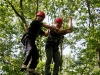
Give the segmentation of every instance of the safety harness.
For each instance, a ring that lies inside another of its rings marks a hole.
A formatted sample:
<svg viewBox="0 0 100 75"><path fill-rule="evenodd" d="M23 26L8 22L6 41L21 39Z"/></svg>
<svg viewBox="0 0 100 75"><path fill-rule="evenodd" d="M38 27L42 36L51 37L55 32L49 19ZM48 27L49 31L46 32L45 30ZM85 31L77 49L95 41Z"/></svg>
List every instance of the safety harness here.
<svg viewBox="0 0 100 75"><path fill-rule="evenodd" d="M53 31L55 30L50 30L50 32L47 39L47 44L51 45L49 44L57 46L61 43L60 42L62 35L58 34L55 32Z"/></svg>

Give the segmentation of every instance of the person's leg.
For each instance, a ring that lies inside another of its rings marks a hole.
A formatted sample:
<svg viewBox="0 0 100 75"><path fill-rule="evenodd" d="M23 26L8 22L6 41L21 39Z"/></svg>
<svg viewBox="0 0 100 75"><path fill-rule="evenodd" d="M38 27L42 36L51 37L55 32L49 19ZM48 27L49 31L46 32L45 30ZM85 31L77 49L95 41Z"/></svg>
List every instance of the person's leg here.
<svg viewBox="0 0 100 75"><path fill-rule="evenodd" d="M32 59L31 59L29 68L32 69L34 69L34 71L37 66L39 57L39 53L37 49L35 43L32 47Z"/></svg>
<svg viewBox="0 0 100 75"><path fill-rule="evenodd" d="M58 75L59 70L61 63L61 59L59 51L58 50L53 52L53 56L54 64L53 75Z"/></svg>
<svg viewBox="0 0 100 75"><path fill-rule="evenodd" d="M25 50L26 51L24 60L23 64L25 65L29 65L28 64L31 58L32 54L32 48L31 41L27 41L27 42Z"/></svg>
<svg viewBox="0 0 100 75"><path fill-rule="evenodd" d="M21 70L22 71L26 70L28 64L31 58L32 51L31 53L32 50L31 43L29 40L26 40L25 45L25 55L24 60L22 65Z"/></svg>
<svg viewBox="0 0 100 75"><path fill-rule="evenodd" d="M46 58L45 69L45 75L50 75L50 65L52 60L53 54L53 52L52 47L48 46L50 47L46 48L46 56L47 60Z"/></svg>

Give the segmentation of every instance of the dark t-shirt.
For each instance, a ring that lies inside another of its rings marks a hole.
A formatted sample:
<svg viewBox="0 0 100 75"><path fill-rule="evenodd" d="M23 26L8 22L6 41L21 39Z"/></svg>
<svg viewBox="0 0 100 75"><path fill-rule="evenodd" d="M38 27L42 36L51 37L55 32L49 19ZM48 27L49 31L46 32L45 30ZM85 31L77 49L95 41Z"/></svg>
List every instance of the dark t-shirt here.
<svg viewBox="0 0 100 75"><path fill-rule="evenodd" d="M58 46L60 43L61 39L63 35L62 34L58 34L55 32L53 31L55 30L50 30L50 32L47 39L46 43L46 47L47 47L51 46L49 45L54 46L58 48Z"/></svg>
<svg viewBox="0 0 100 75"><path fill-rule="evenodd" d="M36 39L36 38L38 35L42 35L46 33L42 31L41 28L41 27L43 23L41 23L41 22L37 20L33 20L28 29L27 33L24 34L21 40L21 41L23 44L24 45L26 44L24 43L28 40L29 40L34 43Z"/></svg>
<svg viewBox="0 0 100 75"><path fill-rule="evenodd" d="M31 38L37 39L35 38L39 35L37 34L42 35L45 33L41 30L41 26L44 24L42 23L41 22L37 20L33 20L32 23L31 22L29 29L28 27L28 32L27 32Z"/></svg>

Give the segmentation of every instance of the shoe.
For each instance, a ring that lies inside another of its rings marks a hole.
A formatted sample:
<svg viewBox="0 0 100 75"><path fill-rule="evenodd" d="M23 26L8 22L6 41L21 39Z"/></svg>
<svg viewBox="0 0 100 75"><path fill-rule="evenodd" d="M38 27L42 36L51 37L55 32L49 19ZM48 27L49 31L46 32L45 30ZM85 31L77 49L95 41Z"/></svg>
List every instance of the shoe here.
<svg viewBox="0 0 100 75"><path fill-rule="evenodd" d="M48 74L46 75L50 75L52 74Z"/></svg>
<svg viewBox="0 0 100 75"><path fill-rule="evenodd" d="M31 73L36 74L40 74L34 69L27 69L28 72Z"/></svg>
<svg viewBox="0 0 100 75"><path fill-rule="evenodd" d="M51 73L47 74L45 75L51 75Z"/></svg>
<svg viewBox="0 0 100 75"><path fill-rule="evenodd" d="M27 66L23 64L22 65L20 72L21 70L22 72L26 70L27 68Z"/></svg>

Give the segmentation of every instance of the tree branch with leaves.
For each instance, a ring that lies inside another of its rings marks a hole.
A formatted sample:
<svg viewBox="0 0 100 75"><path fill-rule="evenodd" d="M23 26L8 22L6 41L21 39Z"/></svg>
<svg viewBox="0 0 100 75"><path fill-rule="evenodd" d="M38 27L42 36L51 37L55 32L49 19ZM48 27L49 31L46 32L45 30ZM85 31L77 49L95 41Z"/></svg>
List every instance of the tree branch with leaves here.
<svg viewBox="0 0 100 75"><path fill-rule="evenodd" d="M27 27L26 21L24 17L23 11L22 0L20 0L20 11L21 9L20 13L18 13L13 4L11 3L13 2L11 2L7 0L7 1L12 8L15 13L19 18L20 16L20 18L22 21L22 25L24 29L25 32L27 32L27 31L28 25Z"/></svg>

